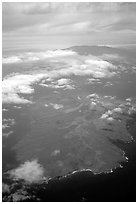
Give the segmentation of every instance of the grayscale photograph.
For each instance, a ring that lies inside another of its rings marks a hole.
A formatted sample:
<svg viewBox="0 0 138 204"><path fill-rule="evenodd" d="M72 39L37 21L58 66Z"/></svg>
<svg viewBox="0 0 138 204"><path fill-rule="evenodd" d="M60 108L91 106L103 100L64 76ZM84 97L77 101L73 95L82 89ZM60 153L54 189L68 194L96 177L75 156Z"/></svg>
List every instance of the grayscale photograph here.
<svg viewBox="0 0 138 204"><path fill-rule="evenodd" d="M2 1L2 8L2 202L136 202L136 2L6 2Z"/></svg>

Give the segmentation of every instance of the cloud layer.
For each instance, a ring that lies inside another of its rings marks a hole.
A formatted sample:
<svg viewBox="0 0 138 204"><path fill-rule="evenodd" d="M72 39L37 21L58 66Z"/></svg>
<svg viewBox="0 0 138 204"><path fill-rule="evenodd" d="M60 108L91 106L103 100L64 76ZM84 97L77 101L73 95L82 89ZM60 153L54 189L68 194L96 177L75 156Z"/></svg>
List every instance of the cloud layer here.
<svg viewBox="0 0 138 204"><path fill-rule="evenodd" d="M114 44L135 43L136 13L136 4L134 3L108 2L104 3L96 2L98 3L90 2L61 2L53 3L55 2L35 3L15 3L5 2L2 9L3 15L3 46L6 47L15 46L19 46L23 48L28 45L37 47L46 46L57 48L58 45L60 48L67 47L71 45L79 45L83 43L86 44Z"/></svg>
<svg viewBox="0 0 138 204"><path fill-rule="evenodd" d="M45 60L51 64L52 64L53 69L49 70L46 68L28 72L23 74L15 73L5 77L2 83L3 103L15 103L20 104L33 103L24 97L25 94L32 94L34 91L33 84L40 82L45 79L45 80L51 82L47 85L46 83L40 83L40 84L48 87L55 88L73 89L74 87L72 81L62 77L70 77L71 75L82 76L90 76L98 78L110 77L114 76L116 71L117 67L110 63L97 57L91 55L87 56L81 56L71 50L67 51L60 50L56 51L50 51L49 54L45 53L31 53L31 58L33 62L36 57L40 60L42 59ZM24 59L22 62L30 61L30 53L26 53L20 57L21 60ZM17 61L13 62L17 64ZM57 79L57 81L53 80ZM19 95L22 94L23 96Z"/></svg>

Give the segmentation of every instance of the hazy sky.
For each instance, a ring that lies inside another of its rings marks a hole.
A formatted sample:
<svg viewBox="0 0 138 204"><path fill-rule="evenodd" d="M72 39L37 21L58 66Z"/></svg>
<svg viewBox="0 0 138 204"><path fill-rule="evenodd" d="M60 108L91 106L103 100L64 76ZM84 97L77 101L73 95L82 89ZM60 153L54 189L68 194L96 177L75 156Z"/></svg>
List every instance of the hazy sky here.
<svg viewBox="0 0 138 204"><path fill-rule="evenodd" d="M136 30L136 3L91 3L93 2L79 3L72 2L66 3L47 3L49 2L41 3L27 3L2 3L3 21L3 30L2 28L3 36L3 48L37 48L47 49L52 48L61 48L68 47L74 45L79 45L86 44L84 45L103 44L134 44L136 40L135 41Z"/></svg>

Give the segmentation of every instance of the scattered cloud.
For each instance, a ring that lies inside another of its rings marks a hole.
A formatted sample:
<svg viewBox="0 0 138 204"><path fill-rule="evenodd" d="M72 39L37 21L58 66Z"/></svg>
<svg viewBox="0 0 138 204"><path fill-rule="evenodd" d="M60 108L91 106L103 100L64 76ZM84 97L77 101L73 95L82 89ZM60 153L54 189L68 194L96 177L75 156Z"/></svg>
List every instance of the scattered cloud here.
<svg viewBox="0 0 138 204"><path fill-rule="evenodd" d="M37 160L33 160L31 161L27 161L23 164L21 164L18 168L8 171L8 172L13 179L18 180L22 179L27 182L30 183L36 183L42 180L42 179L44 175L44 168L39 164Z"/></svg>
<svg viewBox="0 0 138 204"><path fill-rule="evenodd" d="M51 83L50 84L46 84L46 81L45 80L41 80L45 82L39 84L40 86L52 88L56 89L63 88L64 90L68 89L72 89L71 90L75 88L74 85L71 85L72 81L72 80L64 78L62 78L56 81L51 80L53 79L47 79L47 81L51 81Z"/></svg>
<svg viewBox="0 0 138 204"><path fill-rule="evenodd" d="M105 86L104 84L104 87L113 86L113 83L109 82L106 82Z"/></svg>
<svg viewBox="0 0 138 204"><path fill-rule="evenodd" d="M91 102L90 107L90 109L94 109L96 105L96 103L95 102Z"/></svg>
<svg viewBox="0 0 138 204"><path fill-rule="evenodd" d="M70 50L68 51L59 50L57 51L50 51L47 53L43 52L31 54L31 56L37 57L41 60L42 59L47 59L50 64L52 63L53 69L49 70L45 69L41 69L33 71L27 72L23 74L14 73L4 78L2 84L3 99L3 103L30 104L33 102L23 97L26 94L30 94L34 93L33 84L37 83L44 79L49 80L52 84L41 83L39 84L43 86L55 88L74 89L74 85L70 84L73 82L69 79L63 78L64 77L68 77L72 75L83 76L91 76L97 78L102 78L115 76L117 67L110 63L106 61L101 60L101 59L91 55L87 56L81 56L75 52ZM27 53L25 53L23 58L28 61L28 55L30 58L30 54ZM59 79L56 81L52 81L57 78ZM22 94L23 96L19 95Z"/></svg>
<svg viewBox="0 0 138 204"><path fill-rule="evenodd" d="M99 97L99 95L95 93L88 95L87 98L91 98L89 99L94 98L98 99Z"/></svg>
<svg viewBox="0 0 138 204"><path fill-rule="evenodd" d="M60 150L54 150L51 155L52 156L56 156L60 154Z"/></svg>
<svg viewBox="0 0 138 204"><path fill-rule="evenodd" d="M89 78L88 80L87 78L88 83L92 84L95 83L100 82L100 79L93 78Z"/></svg>
<svg viewBox="0 0 138 204"><path fill-rule="evenodd" d="M15 56L3 57L2 62L4 64L18 63L31 61L35 61L49 59L53 59L51 58L57 59L61 57L71 56L76 54L78 54L71 50L64 51L62 50L49 51L51 50L44 52L25 52L27 53L20 54L17 56Z"/></svg>
<svg viewBox="0 0 138 204"><path fill-rule="evenodd" d="M130 115L134 113L136 113L136 107L133 106L129 108L128 113Z"/></svg>
<svg viewBox="0 0 138 204"><path fill-rule="evenodd" d="M15 125L15 120L10 118L8 119L3 119L2 124L2 129L10 128L11 126Z"/></svg>
<svg viewBox="0 0 138 204"><path fill-rule="evenodd" d="M132 98L126 98L127 103L128 102L131 102L132 100Z"/></svg>
<svg viewBox="0 0 138 204"><path fill-rule="evenodd" d="M115 96L105 95L104 98L115 99L117 97Z"/></svg>
<svg viewBox="0 0 138 204"><path fill-rule="evenodd" d="M13 106L15 109L21 109L23 107L19 106L15 106L17 105Z"/></svg>
<svg viewBox="0 0 138 204"><path fill-rule="evenodd" d="M10 56L12 57L4 58L2 59L2 63L5 64L9 64L13 63L22 62L22 60L17 56Z"/></svg>
<svg viewBox="0 0 138 204"><path fill-rule="evenodd" d="M6 138L8 138L12 133L13 135L13 131L9 131L8 133L2 133L2 136Z"/></svg>
<svg viewBox="0 0 138 204"><path fill-rule="evenodd" d="M112 117L114 113L123 113L123 112L122 108L118 107L116 108L115 108L111 110L109 110L103 114L102 115L100 118L103 119L105 119L109 121L113 121L115 119Z"/></svg>
<svg viewBox="0 0 138 204"><path fill-rule="evenodd" d="M5 108L2 109L3 112L7 112L9 110Z"/></svg>
<svg viewBox="0 0 138 204"><path fill-rule="evenodd" d="M113 108L113 112L122 113L122 109L119 107L114 109Z"/></svg>
<svg viewBox="0 0 138 204"><path fill-rule="evenodd" d="M107 120L109 121L113 121L115 119L112 117L108 117Z"/></svg>
<svg viewBox="0 0 138 204"><path fill-rule="evenodd" d="M50 104L54 109L58 110L63 108L63 105L62 104L58 104L50 103Z"/></svg>
<svg viewBox="0 0 138 204"><path fill-rule="evenodd" d="M100 118L103 119L108 119L111 120L108 118L111 118L111 116L113 113L113 111L111 110L109 110L103 114L102 115Z"/></svg>
<svg viewBox="0 0 138 204"><path fill-rule="evenodd" d="M101 115L103 116L99 117L102 119L106 119L108 116L108 115L109 114L105 113Z"/></svg>

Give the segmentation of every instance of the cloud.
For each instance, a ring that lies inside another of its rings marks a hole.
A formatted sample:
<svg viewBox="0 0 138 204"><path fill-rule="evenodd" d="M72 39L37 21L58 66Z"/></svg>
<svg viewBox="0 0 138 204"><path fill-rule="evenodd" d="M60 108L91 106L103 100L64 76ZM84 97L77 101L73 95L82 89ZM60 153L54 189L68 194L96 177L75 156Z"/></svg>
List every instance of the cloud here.
<svg viewBox="0 0 138 204"><path fill-rule="evenodd" d="M60 150L54 150L51 155L52 156L56 156L60 154Z"/></svg>
<svg viewBox="0 0 138 204"><path fill-rule="evenodd" d="M102 115L100 118L103 119L105 119L109 121L113 121L115 119L111 116L115 113L123 113L122 109L119 107L115 108L113 110L109 110L103 114ZM110 99L111 99L111 98L110 97Z"/></svg>
<svg viewBox="0 0 138 204"><path fill-rule="evenodd" d="M122 109L119 107L114 109L113 108L113 112L122 113Z"/></svg>
<svg viewBox="0 0 138 204"><path fill-rule="evenodd" d="M95 44L102 43L111 44L108 42L112 42L114 44L121 42L130 43L135 42L136 14L136 6L135 2L132 2L124 4L115 2L108 2L104 3L98 2L97 3L93 2L53 2L21 3L17 3L4 2L2 5L3 16L2 21L3 19L2 27L3 25L3 38L4 46L10 45L15 46L15 42L17 46L23 41L30 44L33 41L35 45L37 45L35 36L40 44L51 45L54 39L55 47L59 42L59 36L62 36L62 41L61 42L62 46L69 44L73 46L74 42L73 36L77 36L77 40L75 40L76 43L82 44L82 42L86 41L90 44ZM48 36L53 36L49 42ZM45 37L42 42L41 40L44 35ZM68 37L65 40L63 37L64 36ZM25 46L24 42L21 46Z"/></svg>
<svg viewBox="0 0 138 204"><path fill-rule="evenodd" d="M87 98L94 99L92 98L97 99L99 98L99 95L95 93L88 95Z"/></svg>
<svg viewBox="0 0 138 204"><path fill-rule="evenodd" d="M92 84L96 82L97 83L98 82L99 84L100 80L100 79L91 78L87 80L89 84Z"/></svg>
<svg viewBox="0 0 138 204"><path fill-rule="evenodd" d="M40 80L44 76L41 74L31 75L27 74L25 75L15 74L12 76L7 77L3 80L2 85L2 89L3 95L2 97L3 103L12 103L23 104L30 103L32 102L24 98L19 96L18 94L30 94L34 92L34 89L32 88L31 87L32 84Z"/></svg>
<svg viewBox="0 0 138 204"><path fill-rule="evenodd" d="M53 79L48 78L47 81L51 81L51 83L50 84L46 84L45 81L46 80L41 80L45 83L41 83L38 85L45 87L47 87L57 89L61 88L65 90L68 89L73 90L71 89L75 89L74 85L70 85L72 82L70 79L62 78L58 80L53 82Z"/></svg>
<svg viewBox="0 0 138 204"><path fill-rule="evenodd" d="M132 98L126 98L127 103L128 102L131 102L132 100Z"/></svg>
<svg viewBox="0 0 138 204"><path fill-rule="evenodd" d="M97 104L95 102L91 102L90 107L90 109L94 109Z"/></svg>
<svg viewBox="0 0 138 204"><path fill-rule="evenodd" d="M112 117L108 117L107 120L109 121L113 121L115 119Z"/></svg>
<svg viewBox="0 0 138 204"><path fill-rule="evenodd" d="M3 112L7 112L9 110L4 108L2 110Z"/></svg>
<svg viewBox="0 0 138 204"><path fill-rule="evenodd" d="M103 114L102 115L100 118L103 119L112 120L111 117L112 119L111 115L113 114L113 111L111 110L109 110Z"/></svg>
<svg viewBox="0 0 138 204"><path fill-rule="evenodd" d="M62 78L58 80L57 83L59 86L66 85L70 83L70 79L69 79Z"/></svg>
<svg viewBox="0 0 138 204"><path fill-rule="evenodd" d="M13 131L9 131L8 133L2 133L2 136L6 138L10 136L12 133L13 135Z"/></svg>
<svg viewBox="0 0 138 204"><path fill-rule="evenodd" d="M137 107L133 106L129 108L128 113L128 114L132 115L130 114L135 114L136 112L136 108Z"/></svg>
<svg viewBox="0 0 138 204"><path fill-rule="evenodd" d="M107 83L103 86L106 87L114 85L110 82L105 82Z"/></svg>
<svg viewBox="0 0 138 204"><path fill-rule="evenodd" d="M11 126L15 125L15 120L10 118L6 119L3 119L2 129L10 128Z"/></svg>
<svg viewBox="0 0 138 204"><path fill-rule="evenodd" d="M21 109L23 107L19 106L15 106L17 105L13 106L15 109Z"/></svg>
<svg viewBox="0 0 138 204"><path fill-rule="evenodd" d="M103 116L99 117L102 119L106 119L108 116L108 115L109 114L105 113L101 115Z"/></svg>
<svg viewBox="0 0 138 204"><path fill-rule="evenodd" d="M30 183L36 183L42 180L44 175L44 168L39 164L37 160L33 160L31 161L27 161L23 164L21 164L18 168L8 171L8 172L13 179L18 180L22 179L27 182Z"/></svg>
<svg viewBox="0 0 138 204"><path fill-rule="evenodd" d="M2 61L3 64L7 64L12 63L22 62L22 61L19 57L15 56L14 56L7 58L3 58Z"/></svg>
<svg viewBox="0 0 138 204"><path fill-rule="evenodd" d="M50 104L54 109L58 110L63 108L63 105L62 104L58 104L50 103Z"/></svg>
<svg viewBox="0 0 138 204"><path fill-rule="evenodd" d="M2 83L3 103L7 103L28 104L33 102L23 97L26 94L30 94L34 93L33 84L37 83L45 79L50 80L51 84L39 83L42 85L47 87L58 88L70 89L74 89L74 85L71 85L72 81L68 79L61 79L64 77L68 77L72 75L81 76L91 76L97 78L106 78L114 76L117 73L113 72L116 71L117 67L110 63L101 59L91 55L87 56L81 56L71 50L67 51L59 50L57 51L51 51L36 53L24 53L20 58L24 61L30 60L30 56L34 58L37 56L38 60L46 59L47 62L52 65L53 69L49 70L45 68L33 71L25 72L24 74L14 73L10 75L5 77ZM56 81L53 81L57 78L60 78Z"/></svg>
<svg viewBox="0 0 138 204"><path fill-rule="evenodd" d="M57 58L69 56L75 55L76 53L71 50L64 51L62 50L58 50L54 51L50 51L42 52L38 52L32 53L34 52L28 52L21 54L20 54L17 56L3 57L2 62L4 64L18 63L31 61L35 61L48 59L55 58L53 59Z"/></svg>

